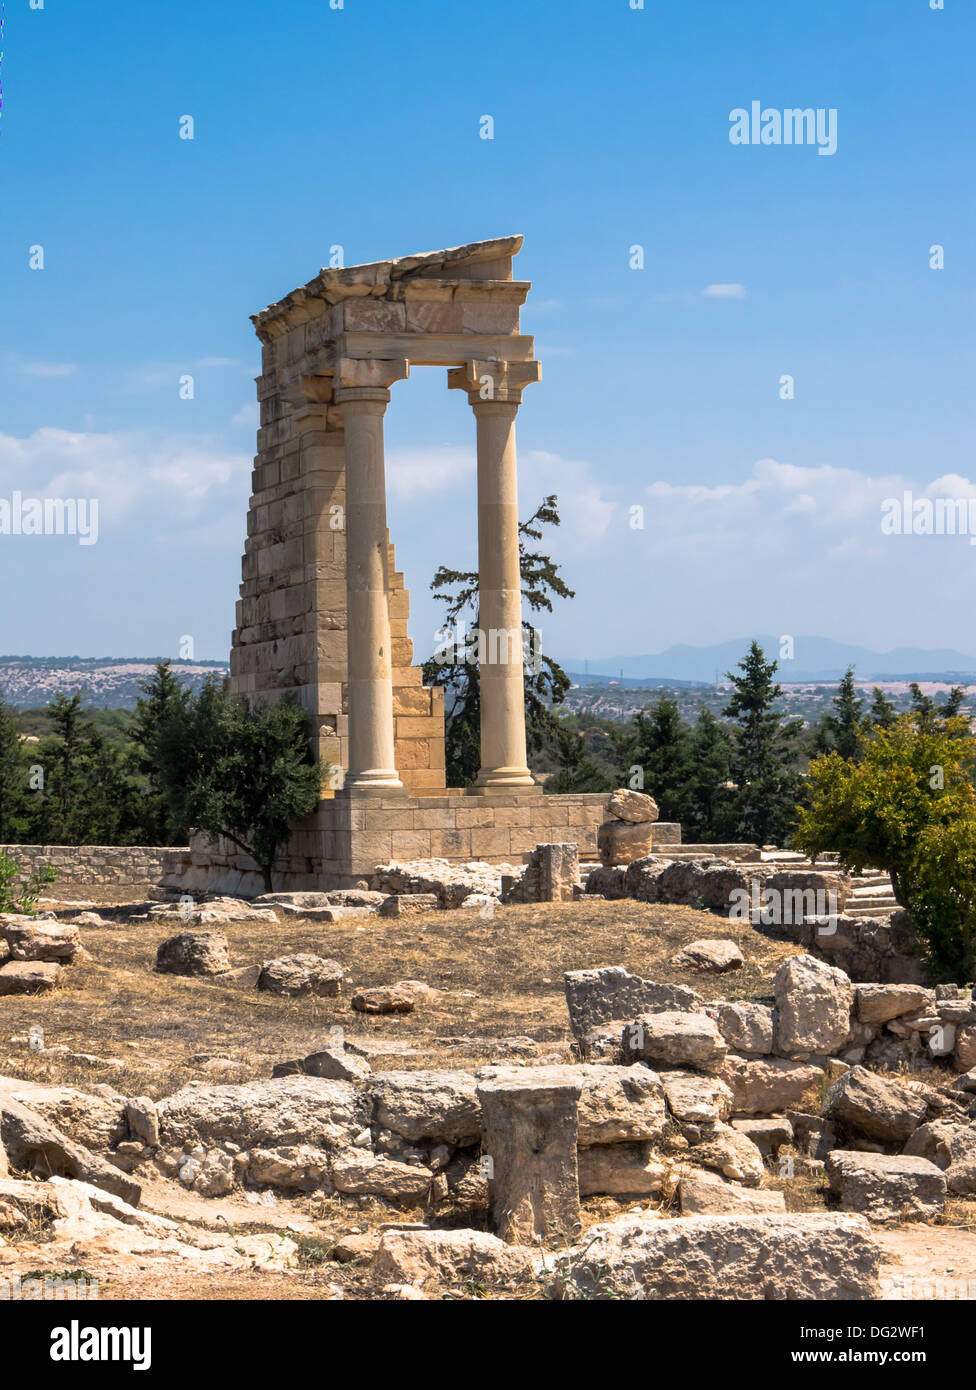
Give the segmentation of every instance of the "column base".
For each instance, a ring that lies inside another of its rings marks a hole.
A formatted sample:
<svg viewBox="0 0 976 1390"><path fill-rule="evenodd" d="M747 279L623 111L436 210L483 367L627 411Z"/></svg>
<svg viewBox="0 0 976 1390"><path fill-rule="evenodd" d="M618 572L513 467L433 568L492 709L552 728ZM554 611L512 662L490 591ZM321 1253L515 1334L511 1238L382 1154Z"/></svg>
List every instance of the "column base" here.
<svg viewBox="0 0 976 1390"><path fill-rule="evenodd" d="M533 791L542 792L541 785L535 782L527 768L511 767L481 768L475 785L467 789L471 794L516 791L522 792Z"/></svg>
<svg viewBox="0 0 976 1390"><path fill-rule="evenodd" d="M395 770L378 770L371 769L361 772L346 772L344 781L343 790L359 792L372 790L383 791L405 790Z"/></svg>

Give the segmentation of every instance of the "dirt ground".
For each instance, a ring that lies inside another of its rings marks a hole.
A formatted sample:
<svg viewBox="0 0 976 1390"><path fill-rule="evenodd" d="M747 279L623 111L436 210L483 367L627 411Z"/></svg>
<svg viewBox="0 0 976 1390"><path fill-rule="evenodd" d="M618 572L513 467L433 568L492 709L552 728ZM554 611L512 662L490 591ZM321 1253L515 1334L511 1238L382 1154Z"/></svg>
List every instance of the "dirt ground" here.
<svg viewBox="0 0 976 1390"><path fill-rule="evenodd" d="M562 973L571 969L620 964L645 977L689 985L705 996L772 1002L772 976L796 945L771 941L750 927L689 908L596 900L570 904L500 907L486 920L477 909L432 913L408 919L367 918L322 925L302 920L224 924L234 967L305 951L340 961L346 975L341 998L285 1000L247 989L154 973L156 947L179 927L170 918L81 928L90 959L68 966L57 989L44 996L0 998L0 1074L89 1089L100 1081L127 1095L164 1096L193 1080L223 1082L268 1077L275 1062L312 1053L338 1025L378 1068L469 1068L501 1059L571 1060ZM100 1299L312 1299L377 1297L363 1260L339 1264L331 1254L337 1241L351 1232L425 1220L419 1213L399 1212L374 1199L313 1195L256 1205L239 1192L218 1200L202 1198L144 1168L142 1209L224 1236L286 1235L299 1245L293 1269L197 1269L147 1250L119 1258L97 1241L73 1250L73 1261L101 1280ZM951 1202L941 1225L910 1225L878 1234L886 1255L885 1298L976 1297L976 1200ZM407 978L423 980L438 992L409 1016L364 1017L349 1007L354 988ZM706 936L737 940L747 964L739 971L717 977L675 968L670 960L686 943ZM71 903L110 913L114 904L139 898L139 891L63 889L59 899L42 903L70 921ZM822 1182L810 1178L783 1183L773 1177L768 1185L784 1190L789 1210L823 1210L828 1199ZM667 1211L667 1203L599 1198L584 1200L585 1226L632 1209ZM46 1048L63 1047L68 1054L30 1051L28 1030L40 1026ZM433 1225L470 1224L470 1220L439 1209ZM41 1245L30 1248L32 1266L44 1265ZM545 1296L533 1287L513 1292L514 1298ZM481 1289L443 1296L484 1297Z"/></svg>

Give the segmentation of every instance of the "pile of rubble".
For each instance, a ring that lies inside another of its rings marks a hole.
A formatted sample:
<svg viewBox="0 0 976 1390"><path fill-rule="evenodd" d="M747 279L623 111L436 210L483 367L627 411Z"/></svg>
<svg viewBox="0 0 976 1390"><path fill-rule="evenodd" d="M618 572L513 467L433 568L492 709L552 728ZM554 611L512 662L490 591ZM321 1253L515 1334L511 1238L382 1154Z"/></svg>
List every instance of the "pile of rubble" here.
<svg viewBox="0 0 976 1390"><path fill-rule="evenodd" d="M0 915L0 995L45 993L53 989L61 977L65 966L76 960L88 958L88 954L81 945L77 926L58 923L50 913L35 915L9 913Z"/></svg>

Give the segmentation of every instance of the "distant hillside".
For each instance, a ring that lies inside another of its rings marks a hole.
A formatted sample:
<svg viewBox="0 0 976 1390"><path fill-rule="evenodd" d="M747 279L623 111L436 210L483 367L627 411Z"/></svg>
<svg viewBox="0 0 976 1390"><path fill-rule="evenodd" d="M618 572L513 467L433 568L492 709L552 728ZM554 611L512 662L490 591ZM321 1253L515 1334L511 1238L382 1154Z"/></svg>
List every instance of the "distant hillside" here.
<svg viewBox="0 0 976 1390"><path fill-rule="evenodd" d="M779 660L780 636L764 635L755 637L768 657L779 661L778 679L784 682L836 682L851 664L858 680L951 680L967 684L976 674L976 657L953 649L899 648L880 653L859 645L851 645L816 636L793 636L794 657L790 660ZM577 684L601 684L624 677L630 686L636 682L678 684L693 682L713 683L734 667L747 650L752 637L744 637L708 646L674 645L659 653L639 656L573 657L560 658L560 665L573 672Z"/></svg>
<svg viewBox="0 0 976 1390"><path fill-rule="evenodd" d="M85 704L99 708L133 709L140 693L139 683L150 675L158 658L89 658L67 657L39 658L15 656L0 656L0 693L8 703L19 709L43 706L59 694L70 696L81 690L85 693ZM226 663L201 661L172 661L172 667L185 683L197 690L209 674L224 676L230 672Z"/></svg>

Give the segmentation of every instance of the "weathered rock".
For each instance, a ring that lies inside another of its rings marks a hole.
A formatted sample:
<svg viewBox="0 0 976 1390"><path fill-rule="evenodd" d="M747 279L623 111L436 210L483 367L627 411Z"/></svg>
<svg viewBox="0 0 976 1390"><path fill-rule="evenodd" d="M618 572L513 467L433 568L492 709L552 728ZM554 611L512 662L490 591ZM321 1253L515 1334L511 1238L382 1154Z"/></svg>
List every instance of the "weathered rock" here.
<svg viewBox="0 0 976 1390"><path fill-rule="evenodd" d="M273 1187L281 1190L309 1192L320 1190L332 1191L332 1166L330 1154L323 1149L310 1144L294 1144L270 1148L256 1147L246 1153L246 1176L252 1185Z"/></svg>
<svg viewBox="0 0 976 1390"><path fill-rule="evenodd" d="M850 979L841 971L811 956L794 956L785 961L777 971L773 985L777 1008L775 1051L784 1055L798 1057L835 1052L850 1042L853 989Z"/></svg>
<svg viewBox="0 0 976 1390"><path fill-rule="evenodd" d="M578 1232L580 1225L579 1185L577 1160L578 1116L581 1083L559 1077L543 1079L533 1075L535 1068L512 1068L510 1074L481 1082L477 1088L483 1116L483 1149L491 1160L490 1187L492 1217L497 1233L511 1244L536 1242L561 1244Z"/></svg>
<svg viewBox="0 0 976 1390"><path fill-rule="evenodd" d="M712 1125L728 1118L733 1106L733 1092L719 1077L704 1076L684 1071L665 1070L659 1073L669 1109L676 1120L684 1123Z"/></svg>
<svg viewBox="0 0 976 1390"><path fill-rule="evenodd" d="M566 1298L685 1300L805 1300L858 1301L878 1298L881 1253L864 1218L848 1214L764 1215L683 1217L666 1220L634 1215L589 1228L580 1244L558 1260L557 1295Z"/></svg>
<svg viewBox="0 0 976 1390"><path fill-rule="evenodd" d="M628 870L623 866L607 866L599 865L589 871L585 885L586 894L599 895L612 900L618 900L628 897L626 874Z"/></svg>
<svg viewBox="0 0 976 1390"><path fill-rule="evenodd" d="M439 910L440 904L437 895L432 893L409 893L405 894L393 894L383 899L378 914L384 917L399 918L427 913Z"/></svg>
<svg viewBox="0 0 976 1390"><path fill-rule="evenodd" d="M703 1176L684 1175L680 1180L678 1189L681 1212L685 1216L756 1214L779 1212L786 1213L785 1198L782 1193L748 1188Z"/></svg>
<svg viewBox="0 0 976 1390"><path fill-rule="evenodd" d="M651 853L653 840L653 826L650 822L634 823L622 819L605 821L599 828L597 834L597 849L603 866L626 865Z"/></svg>
<svg viewBox="0 0 976 1390"><path fill-rule="evenodd" d="M705 1012L715 1020L723 1037L732 1051L739 1053L766 1055L773 1050L774 1012L767 1006L751 1003L718 1001L705 1006Z"/></svg>
<svg viewBox="0 0 976 1390"><path fill-rule="evenodd" d="M353 994L351 1004L353 1009L368 1014L412 1013L417 1005L431 994L430 988L422 982L405 980L390 985L361 988Z"/></svg>
<svg viewBox="0 0 976 1390"><path fill-rule="evenodd" d="M564 979L571 1030L578 1039L593 1028L620 1019L630 1019L644 1013L671 1010L692 1010L701 1004L701 996L693 990L680 986L655 983L632 974L620 966L567 972Z"/></svg>
<svg viewBox="0 0 976 1390"><path fill-rule="evenodd" d="M258 990L286 997L297 998L312 995L323 997L336 997L340 994L343 977L342 967L338 962L308 953L302 953L291 956L278 958L267 962L263 965L258 981Z"/></svg>
<svg viewBox="0 0 976 1390"><path fill-rule="evenodd" d="M813 1064L777 1057L744 1056L730 1053L725 1061L721 1075L732 1089L734 1110L750 1114L773 1113L797 1106L809 1090L818 1083L823 1074L821 1069Z"/></svg>
<svg viewBox="0 0 976 1390"><path fill-rule="evenodd" d="M150 1097L141 1096L126 1101L125 1112L130 1132L145 1145L156 1147L160 1142L158 1114L155 1103Z"/></svg>
<svg viewBox="0 0 976 1390"><path fill-rule="evenodd" d="M474 861L460 864L444 859L428 859L393 863L377 867L371 886L387 895L400 894L435 893L442 908L457 908L472 894L486 894L496 899L500 896L502 876L519 877L522 871L522 865L496 864Z"/></svg>
<svg viewBox="0 0 976 1390"><path fill-rule="evenodd" d="M662 1189L667 1170L665 1164L654 1154L650 1143L610 1143L578 1148L578 1172L580 1196L603 1195L638 1197L658 1194Z"/></svg>
<svg viewBox="0 0 976 1390"><path fill-rule="evenodd" d="M0 1089L82 1145L97 1152L106 1152L128 1137L124 1098L106 1087L103 1094L92 1094L73 1087L59 1086L10 1077L0 1077Z"/></svg>
<svg viewBox="0 0 976 1390"><path fill-rule="evenodd" d="M755 1117L743 1118L735 1118L730 1121L731 1127L744 1135L755 1144L764 1158L775 1156L779 1148L794 1143L794 1129L786 1115L766 1118Z"/></svg>
<svg viewBox="0 0 976 1390"><path fill-rule="evenodd" d="M62 966L56 962L34 961L10 961L0 966L0 995L27 994L37 994L49 992L59 981L62 975Z"/></svg>
<svg viewBox="0 0 976 1390"><path fill-rule="evenodd" d="M660 816L657 804L652 797L643 793L627 789L616 789L607 803L606 813L608 820L621 820L637 824L656 822Z"/></svg>
<svg viewBox="0 0 976 1390"><path fill-rule="evenodd" d="M207 1144L235 1143L242 1149L278 1147L305 1143L331 1151L348 1146L369 1123L368 1099L352 1084L302 1075L234 1084L192 1084L157 1102L161 1140L166 1146L181 1146L189 1141Z"/></svg>
<svg viewBox="0 0 976 1390"><path fill-rule="evenodd" d="M0 1089L0 1144L5 1148L10 1165L15 1169L38 1172L46 1177L53 1173L82 1180L113 1193L134 1206L138 1205L141 1195L140 1185L129 1178L120 1170L62 1132L42 1116L22 1104L8 1093Z"/></svg>
<svg viewBox="0 0 976 1390"><path fill-rule="evenodd" d="M384 1156L375 1156L367 1150L351 1148L338 1153L332 1160L332 1177L336 1190L343 1193L373 1195L404 1206L423 1205L428 1199L434 1175L430 1168L401 1163Z"/></svg>
<svg viewBox="0 0 976 1390"><path fill-rule="evenodd" d="M938 1120L923 1125L911 1136L904 1148L904 1154L924 1158L945 1172L948 1190L958 1196L972 1195L976 1190L976 1126L947 1120Z"/></svg>
<svg viewBox="0 0 976 1390"><path fill-rule="evenodd" d="M77 926L41 921L32 921L0 928L0 933L5 937L10 950L11 959L15 961L54 961L68 964L74 959L80 947L79 932Z"/></svg>
<svg viewBox="0 0 976 1390"><path fill-rule="evenodd" d="M231 969L227 937L221 932L196 932L186 931L165 940L157 949L156 972L189 977L204 977L218 975Z"/></svg>
<svg viewBox="0 0 976 1390"><path fill-rule="evenodd" d="M580 1146L654 1140L661 1136L667 1124L667 1111L661 1078L645 1064L635 1063L628 1066L609 1066L597 1064L569 1065L553 1064L519 1068L503 1065L489 1065L478 1069L474 1076L479 1084L497 1079L518 1080L530 1078L534 1084L579 1086L578 1125Z"/></svg>
<svg viewBox="0 0 976 1390"><path fill-rule="evenodd" d="M532 1251L508 1245L497 1237L481 1231L465 1230L431 1230L415 1231L391 1230L384 1233L371 1265L370 1272L376 1282L408 1284L414 1288L431 1282L448 1285L475 1282L492 1286L504 1286L531 1276L535 1270Z"/></svg>
<svg viewBox="0 0 976 1390"><path fill-rule="evenodd" d="M481 1137L482 1119L475 1078L472 1074L461 1071L418 1070L407 1072L378 1072L373 1075L369 1088L375 1124L398 1134L412 1143L431 1140L462 1146L476 1142Z"/></svg>
<svg viewBox="0 0 976 1390"><path fill-rule="evenodd" d="M957 1028L953 1058L953 1066L957 1072L966 1072L976 1066L976 1026L964 1026ZM4 971L0 970L0 976Z"/></svg>
<svg viewBox="0 0 976 1390"><path fill-rule="evenodd" d="M703 1013L682 1013L670 1011L644 1014L626 1026L623 1034L622 1046L625 1059L640 1060L672 1066L683 1065L714 1067L721 1063L727 1052L727 1047L714 1021Z"/></svg>
<svg viewBox="0 0 976 1390"><path fill-rule="evenodd" d="M503 901L509 903L572 902L579 891L579 849L576 843L538 844L532 852L521 878L503 896Z"/></svg>
<svg viewBox="0 0 976 1390"><path fill-rule="evenodd" d="M334 1045L322 1049L306 1056L301 1063L301 1069L305 1074L332 1080L341 1080L353 1082L363 1081L371 1075L372 1069L368 1061L340 1045Z"/></svg>
<svg viewBox="0 0 976 1390"><path fill-rule="evenodd" d="M943 1212L946 1195L946 1178L935 1165L920 1157L834 1150L826 1158L826 1170L831 1189L840 1195L841 1205L844 1210L862 1213L872 1221L880 1223L913 1220L930 1220Z"/></svg>
<svg viewBox="0 0 976 1390"><path fill-rule="evenodd" d="M672 963L680 968L689 968L711 973L724 973L741 968L745 962L741 951L736 943L725 939L703 939L691 942L674 957Z"/></svg>
<svg viewBox="0 0 976 1390"><path fill-rule="evenodd" d="M905 1140L920 1126L926 1114L927 1104L925 1097L898 1082L878 1076L862 1066L856 1066L831 1086L827 1093L827 1109L834 1119L857 1133L882 1142Z"/></svg>
<svg viewBox="0 0 976 1390"><path fill-rule="evenodd" d="M916 1013L928 1005L931 993L920 986L903 984L860 984L855 991L857 1020L862 1023L881 1024L904 1015Z"/></svg>
<svg viewBox="0 0 976 1390"><path fill-rule="evenodd" d="M764 1174L763 1158L758 1146L744 1134L728 1125L720 1123L707 1130L701 1142L693 1145L689 1152L689 1158L697 1165L715 1170L725 1177L741 1182L750 1187L755 1187L761 1184Z"/></svg>

